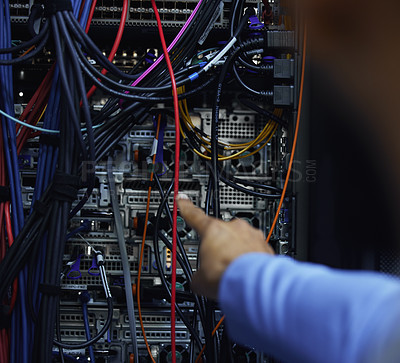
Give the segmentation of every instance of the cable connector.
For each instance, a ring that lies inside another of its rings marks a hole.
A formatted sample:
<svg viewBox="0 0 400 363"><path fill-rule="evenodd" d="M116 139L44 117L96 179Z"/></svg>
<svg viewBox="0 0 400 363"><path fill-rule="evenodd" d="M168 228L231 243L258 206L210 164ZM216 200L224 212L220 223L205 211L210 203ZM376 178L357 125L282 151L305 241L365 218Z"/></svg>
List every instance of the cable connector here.
<svg viewBox="0 0 400 363"><path fill-rule="evenodd" d="M79 297L82 303L83 304L87 304L90 300L90 296L89 292L85 290L85 291L80 292Z"/></svg>
<svg viewBox="0 0 400 363"><path fill-rule="evenodd" d="M102 253L98 251L96 251L95 254L96 254L96 258L97 264L99 267L103 265L104 265L104 257Z"/></svg>
<svg viewBox="0 0 400 363"><path fill-rule="evenodd" d="M73 11L71 0L45 0L43 1L44 9L44 14L46 18L48 18L55 14L56 12L63 11Z"/></svg>

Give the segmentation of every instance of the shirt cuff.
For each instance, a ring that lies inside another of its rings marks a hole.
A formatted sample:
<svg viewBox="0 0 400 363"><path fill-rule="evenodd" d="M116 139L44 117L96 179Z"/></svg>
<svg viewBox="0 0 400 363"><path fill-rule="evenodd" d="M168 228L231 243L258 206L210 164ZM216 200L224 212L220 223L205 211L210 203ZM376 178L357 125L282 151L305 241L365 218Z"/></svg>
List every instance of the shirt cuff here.
<svg viewBox="0 0 400 363"><path fill-rule="evenodd" d="M240 256L230 263L228 267L225 271L220 281L218 297L222 308L227 305L227 303L231 301L230 291L231 291L233 281L232 280L236 279L236 271L245 271L248 267L253 265L255 261L260 261L258 260L263 259L266 264L271 260L277 258L277 256L266 253L255 252L251 252Z"/></svg>

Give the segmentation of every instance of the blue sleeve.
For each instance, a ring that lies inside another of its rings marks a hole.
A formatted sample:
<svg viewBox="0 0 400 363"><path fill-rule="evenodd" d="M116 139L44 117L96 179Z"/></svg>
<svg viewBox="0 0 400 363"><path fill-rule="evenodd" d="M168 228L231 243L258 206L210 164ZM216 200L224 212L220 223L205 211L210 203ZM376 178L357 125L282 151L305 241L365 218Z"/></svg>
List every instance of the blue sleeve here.
<svg viewBox="0 0 400 363"><path fill-rule="evenodd" d="M269 354L285 362L362 363L373 363L400 362L400 281L372 272L361 272L337 270L315 264L298 262L286 257L257 253L251 253L240 257L230 264L221 281L219 291L220 305L225 315L228 332L234 341Z"/></svg>

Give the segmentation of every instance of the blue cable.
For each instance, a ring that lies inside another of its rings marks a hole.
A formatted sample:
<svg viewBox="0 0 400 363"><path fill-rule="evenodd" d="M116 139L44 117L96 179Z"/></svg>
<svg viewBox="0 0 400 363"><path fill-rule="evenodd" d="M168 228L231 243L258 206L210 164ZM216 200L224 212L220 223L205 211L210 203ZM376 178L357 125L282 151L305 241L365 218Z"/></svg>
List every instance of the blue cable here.
<svg viewBox="0 0 400 363"><path fill-rule="evenodd" d="M38 200L53 178L58 160L59 148L50 145L40 144L40 159L38 162L37 177L33 201ZM48 130L48 133L59 133L60 98L60 85L59 68L56 66L53 77L50 95L43 122L43 129ZM41 296L38 292L38 286L43 279L45 268L46 250L47 240L45 236L41 242L40 252L38 256L33 278L32 295L34 303L34 310L39 311ZM91 5L91 1L86 1L82 13L81 17L86 23ZM74 13L76 17L81 7L81 1L73 1ZM33 331L32 337L35 335ZM81 130L86 132L86 129Z"/></svg>
<svg viewBox="0 0 400 363"><path fill-rule="evenodd" d="M40 198L42 194L49 184L54 174L58 157L58 148L44 144L40 144L39 149L39 154L37 170L37 175L34 193L31 206L31 212L32 212L34 202ZM58 67L56 65L54 72L50 95L43 123L46 128L53 130L58 130L59 126L59 106L60 98L58 77L59 75ZM40 243L41 245L39 254L37 258L36 268L33 273L32 281L32 289L31 293L35 312L38 313L41 299L38 290L39 285L43 278L45 267L44 260L45 262L47 239L45 235ZM31 336L34 337L34 331Z"/></svg>
<svg viewBox="0 0 400 363"><path fill-rule="evenodd" d="M88 292L86 291L85 291L80 294L80 298L82 305L82 310L85 332L87 340L90 340L91 338L90 330L88 313L87 304L90 300L90 296ZM95 358L92 344L88 347L89 351L90 361L95 363Z"/></svg>
<svg viewBox="0 0 400 363"><path fill-rule="evenodd" d="M21 187L16 142L16 131L15 124L8 120L3 119L2 121L4 144L8 174L10 185L12 207L12 220L14 237L17 236L24 223L24 218L22 202ZM25 306L25 292L23 288L19 292L16 304L12 316L12 324L13 330L11 334L11 347L10 354L11 362L18 361L28 361L28 351L29 341L27 317L24 312ZM12 67L4 66L0 68L1 92L0 105L8 114L13 115L14 111L12 71ZM11 46L11 36L9 6L8 0L4 0L0 7L0 17L2 25L0 41L1 48ZM23 287L25 285L25 274L21 271L19 275L19 284ZM17 345L17 330L22 330L18 335L18 342L23 347L22 352ZM11 59L11 55L4 54L1 59Z"/></svg>
<svg viewBox="0 0 400 363"><path fill-rule="evenodd" d="M82 232L86 232L90 231L91 223L88 219L84 219L80 226L69 233L67 234L66 239L67 240L74 236L75 235Z"/></svg>
<svg viewBox="0 0 400 363"><path fill-rule="evenodd" d="M14 238L18 234L24 223L24 219L18 161L16 145L16 131L15 122L19 122L14 116L14 111L12 73L12 67L3 65L0 69L0 80L1 92L0 102L1 114L3 114L2 123L4 148L10 185L12 207L12 219ZM12 317L11 348L10 354L11 362L31 362L34 331L34 325L27 315L26 297L27 289L27 266L19 274L19 291L17 302ZM58 149L48 145L41 145L39 153L37 176L33 201L39 199L46 187L50 182L54 174L58 158ZM51 133L59 133L58 117L60 110L60 93L58 85L58 69L56 69L53 80L53 84L44 119L44 127L35 129ZM11 36L9 6L8 0L4 0L0 5L0 20L1 26L0 47L9 47ZM37 287L42 279L44 268L44 263L37 263L37 267L33 277L34 284L32 294L33 300L37 307L40 303L40 296ZM85 26L91 6L91 1L85 1L81 18L81 25ZM74 16L77 16L81 6L82 0L73 0ZM44 260L46 248L42 248L37 262ZM0 55L1 59L11 59L11 54ZM42 246L47 246L45 237L42 242Z"/></svg>

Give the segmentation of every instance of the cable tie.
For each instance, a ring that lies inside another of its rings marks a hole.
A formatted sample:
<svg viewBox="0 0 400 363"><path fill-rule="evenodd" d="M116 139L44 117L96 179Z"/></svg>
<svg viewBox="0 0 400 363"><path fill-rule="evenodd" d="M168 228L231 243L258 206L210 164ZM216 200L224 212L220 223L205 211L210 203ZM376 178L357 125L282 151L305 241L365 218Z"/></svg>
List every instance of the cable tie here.
<svg viewBox="0 0 400 363"><path fill-rule="evenodd" d="M31 35L33 37L37 36L39 33L39 29L40 27L43 14L43 6L40 4L33 4L30 9L30 13L28 19L28 28Z"/></svg>
<svg viewBox="0 0 400 363"><path fill-rule="evenodd" d="M81 186L81 181L79 176L73 175L57 170L53 179L52 194L53 199L61 201L65 201L72 202L76 199L78 191Z"/></svg>
<svg viewBox="0 0 400 363"><path fill-rule="evenodd" d="M70 0L45 0L43 1L44 7L44 13L45 17L49 18L57 12L62 11L71 11L72 13L73 9L72 4Z"/></svg>
<svg viewBox="0 0 400 363"><path fill-rule="evenodd" d="M154 138L150 154L150 156L152 156L156 154L158 146L158 140L155 138Z"/></svg>
<svg viewBox="0 0 400 363"><path fill-rule="evenodd" d="M0 186L0 202L5 202L10 201L11 198L10 189L8 186Z"/></svg>
<svg viewBox="0 0 400 363"><path fill-rule="evenodd" d="M80 188L81 184L81 181L79 176L66 173L59 170L56 170L53 181L53 184L65 185L69 185L78 188Z"/></svg>
<svg viewBox="0 0 400 363"><path fill-rule="evenodd" d="M52 134L48 134L42 133L39 138L39 143L45 145L47 145L55 147L59 147L60 140L59 136Z"/></svg>
<svg viewBox="0 0 400 363"><path fill-rule="evenodd" d="M54 200L69 202L72 202L76 200L78 191L77 189L71 186L67 185L66 185L61 188L54 188L54 185L51 193Z"/></svg>
<svg viewBox="0 0 400 363"><path fill-rule="evenodd" d="M61 287L58 285L56 285L46 284L43 283L39 285L39 291L43 294L51 296L56 296L60 295L61 291Z"/></svg>
<svg viewBox="0 0 400 363"><path fill-rule="evenodd" d="M192 73L194 74L189 75L189 79L193 82L195 80L199 77L199 74L196 72Z"/></svg>

